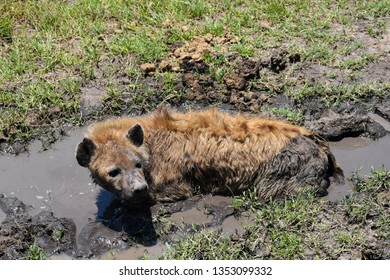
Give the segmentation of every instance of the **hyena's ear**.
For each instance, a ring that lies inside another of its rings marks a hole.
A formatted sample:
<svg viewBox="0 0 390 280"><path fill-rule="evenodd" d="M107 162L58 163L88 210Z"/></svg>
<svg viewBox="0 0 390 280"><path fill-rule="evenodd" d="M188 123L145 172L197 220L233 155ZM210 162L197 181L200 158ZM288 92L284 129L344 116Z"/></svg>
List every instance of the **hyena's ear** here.
<svg viewBox="0 0 390 280"><path fill-rule="evenodd" d="M79 164L84 167L87 167L90 162L96 148L96 146L91 139L87 138L84 138L82 142L80 143L79 144L76 151L76 158Z"/></svg>
<svg viewBox="0 0 390 280"><path fill-rule="evenodd" d="M142 145L144 140L144 133L142 128L138 123L131 128L129 130L126 136L136 147L138 147Z"/></svg>

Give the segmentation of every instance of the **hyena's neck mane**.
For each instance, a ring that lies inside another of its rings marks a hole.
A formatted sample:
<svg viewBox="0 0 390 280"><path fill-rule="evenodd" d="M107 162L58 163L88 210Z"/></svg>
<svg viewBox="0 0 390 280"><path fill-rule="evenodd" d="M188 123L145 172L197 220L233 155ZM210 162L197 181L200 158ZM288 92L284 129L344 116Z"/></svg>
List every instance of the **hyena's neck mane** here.
<svg viewBox="0 0 390 280"><path fill-rule="evenodd" d="M87 130L86 137L92 139L97 145L106 143L110 141L118 141L127 139L125 137L131 127L132 127L138 123L141 123L135 118L117 118L119 119L114 119L96 123L89 127L88 132Z"/></svg>

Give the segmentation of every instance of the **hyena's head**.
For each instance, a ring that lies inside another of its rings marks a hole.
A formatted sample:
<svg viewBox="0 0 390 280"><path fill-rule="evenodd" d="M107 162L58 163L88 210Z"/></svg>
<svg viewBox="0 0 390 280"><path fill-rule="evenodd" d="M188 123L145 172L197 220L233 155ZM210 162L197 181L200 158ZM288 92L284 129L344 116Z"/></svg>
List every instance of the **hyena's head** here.
<svg viewBox="0 0 390 280"><path fill-rule="evenodd" d="M102 143L98 143L92 139L86 137L78 146L76 152L76 156L77 160L80 165L88 168L91 172L92 177L98 185L109 191L122 199L129 200L135 202L142 202L148 195L149 191L149 187L146 179L144 173L146 171L147 159L145 155L143 144L144 140L144 135L142 127L137 124L128 130L128 133L120 139L110 139Z"/></svg>

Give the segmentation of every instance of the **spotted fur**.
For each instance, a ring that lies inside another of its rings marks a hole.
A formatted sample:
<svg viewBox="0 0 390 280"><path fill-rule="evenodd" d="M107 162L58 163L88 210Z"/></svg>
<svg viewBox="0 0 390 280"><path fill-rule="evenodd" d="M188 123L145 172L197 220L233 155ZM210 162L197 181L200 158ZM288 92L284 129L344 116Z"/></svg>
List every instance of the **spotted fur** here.
<svg viewBox="0 0 390 280"><path fill-rule="evenodd" d="M111 120L95 123L89 129L84 140L78 146L76 156L80 165L88 167L95 181L104 188L125 199L139 202L147 197L155 201L175 201L191 197L195 191L217 194L236 194L248 189L256 189L259 199L295 194L303 188L313 188L322 194L329 187L329 176L342 177L342 172L326 145L317 139L307 129L284 122L249 115L224 113L215 109L200 111L179 112L173 113L163 108L149 115Z"/></svg>

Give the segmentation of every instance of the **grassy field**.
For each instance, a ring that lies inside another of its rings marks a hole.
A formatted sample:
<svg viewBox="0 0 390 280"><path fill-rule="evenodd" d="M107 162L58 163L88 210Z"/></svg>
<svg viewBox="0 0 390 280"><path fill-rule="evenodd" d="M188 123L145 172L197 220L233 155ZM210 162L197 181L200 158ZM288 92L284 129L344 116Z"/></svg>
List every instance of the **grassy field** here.
<svg viewBox="0 0 390 280"><path fill-rule="evenodd" d="M377 1L315 1L301 0L279 1L270 0L264 1L175 1L90 0L70 1L29 0L25 1L3 0L0 4L0 115L0 142L10 144L36 138L43 134L49 134L67 125L82 125L87 119L80 109L83 105L83 88L98 85L102 92L100 109L89 112L88 118L127 112L148 112L164 101L178 106L188 99L188 89L175 89L176 81L182 79L183 68L175 71L165 71L160 66L146 79L139 67L144 63L151 63L157 66L163 61L170 59L175 48L203 36L212 40L211 49L200 53L201 60L207 63L206 74L222 87L226 86L226 79L235 69L235 61L231 57L243 59L257 59L269 56L273 50L283 48L288 54L298 54L297 60L330 68L329 77L335 79L343 72L347 79L353 80L369 64L378 60L383 54L376 52L367 52L366 39L380 40L387 32L389 10L390 4L388 0ZM297 100L311 96L320 95L332 104L345 100L359 101L368 95L382 96L389 91L389 83L354 82L352 87L342 84L310 83L297 79L301 65L297 65L275 77L268 75L261 75L246 85L245 92L261 87L271 93L283 94ZM365 37L356 37L356 30L363 30ZM222 99L217 99L209 104L218 105Z"/></svg>

